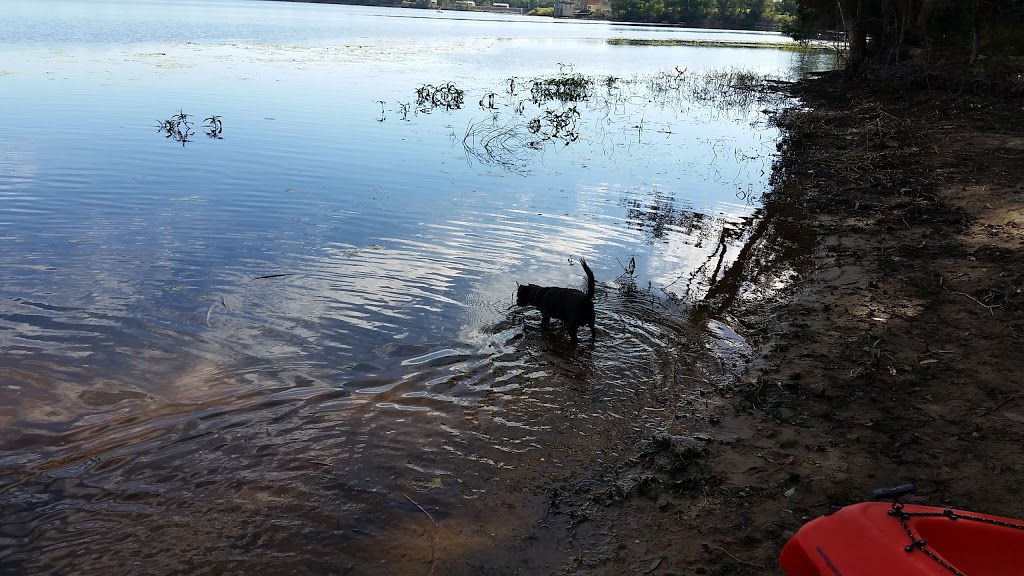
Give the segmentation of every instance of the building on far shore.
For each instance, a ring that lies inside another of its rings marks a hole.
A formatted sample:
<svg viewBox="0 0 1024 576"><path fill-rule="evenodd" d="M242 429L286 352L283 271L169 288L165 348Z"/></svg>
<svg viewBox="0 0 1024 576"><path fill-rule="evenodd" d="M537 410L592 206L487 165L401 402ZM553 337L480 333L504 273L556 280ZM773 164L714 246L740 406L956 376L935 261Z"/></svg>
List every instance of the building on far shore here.
<svg viewBox="0 0 1024 576"><path fill-rule="evenodd" d="M522 14L524 10L521 8L511 7L507 2L493 2L492 4L473 7L472 10L479 11L483 11L495 13Z"/></svg>
<svg viewBox="0 0 1024 576"><path fill-rule="evenodd" d="M578 6L577 0L555 0L553 16L556 18L573 18Z"/></svg>

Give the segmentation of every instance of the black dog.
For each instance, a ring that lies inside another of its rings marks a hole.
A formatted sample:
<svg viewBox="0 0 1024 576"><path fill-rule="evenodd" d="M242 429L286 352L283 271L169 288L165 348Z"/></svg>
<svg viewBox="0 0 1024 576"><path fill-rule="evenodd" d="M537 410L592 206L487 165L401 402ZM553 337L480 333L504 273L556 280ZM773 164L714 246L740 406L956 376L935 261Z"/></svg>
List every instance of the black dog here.
<svg viewBox="0 0 1024 576"><path fill-rule="evenodd" d="M581 257L580 262L587 276L588 286L586 294L576 289L557 287L543 287L532 284L519 286L517 290L516 304L520 306L533 305L542 313L542 328L546 328L551 317L555 318L563 321L574 345L578 340L577 330L586 324L590 326L592 339L596 338L595 321L595 311L593 301L595 286L594 274Z"/></svg>

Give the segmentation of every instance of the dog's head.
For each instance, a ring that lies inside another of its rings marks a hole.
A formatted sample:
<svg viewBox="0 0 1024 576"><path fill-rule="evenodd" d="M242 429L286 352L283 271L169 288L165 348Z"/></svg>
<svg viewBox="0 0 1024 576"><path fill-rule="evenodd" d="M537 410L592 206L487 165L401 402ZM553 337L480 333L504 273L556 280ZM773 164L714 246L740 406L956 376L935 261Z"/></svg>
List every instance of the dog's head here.
<svg viewBox="0 0 1024 576"><path fill-rule="evenodd" d="M532 284L526 285L519 285L516 294L516 304L519 306L525 306L533 304L535 295L540 288L539 286Z"/></svg>

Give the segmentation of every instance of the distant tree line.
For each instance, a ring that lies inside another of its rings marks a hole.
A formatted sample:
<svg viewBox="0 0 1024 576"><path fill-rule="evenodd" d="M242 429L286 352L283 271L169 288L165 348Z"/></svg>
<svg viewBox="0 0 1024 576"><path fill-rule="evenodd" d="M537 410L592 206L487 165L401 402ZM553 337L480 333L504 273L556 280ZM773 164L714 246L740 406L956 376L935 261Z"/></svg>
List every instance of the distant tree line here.
<svg viewBox="0 0 1024 576"><path fill-rule="evenodd" d="M749 28L762 24L793 25L797 8L797 0L611 0L610 6L612 20L677 24L694 26Z"/></svg>
<svg viewBox="0 0 1024 576"><path fill-rule="evenodd" d="M662 23L701 27L744 28L773 25L800 41L820 38L823 34L844 36L849 46L846 52L848 68L855 71L867 63L885 67L901 62L920 54L935 54L974 65L981 56L998 56L1005 60L1024 57L1024 0L610 0L610 11L598 10L598 14L619 21ZM524 13L541 8L549 9L555 0L506 0L510 6L523 9ZM404 0L298 0L305 1L392 6L402 4ZM430 0L405 0L406 5L432 7ZM456 0L438 0L437 6L444 8L454 7ZM492 0L476 0L478 5L490 5Z"/></svg>
<svg viewBox="0 0 1024 576"><path fill-rule="evenodd" d="M553 6L553 0L497 0L497 1L506 3L513 8L522 8L525 14L537 8ZM421 8L426 8L434 6L441 8L453 8L456 4L456 0L438 0L436 4L431 4L429 0L408 0L413 6ZM475 0L476 6L488 6L494 3L492 0ZM377 0L388 5L397 5L402 3L402 0ZM372 0L359 0L362 1L371 1Z"/></svg>
<svg viewBox="0 0 1024 576"><path fill-rule="evenodd" d="M318 3L376 6L389 7L395 7L405 5L409 5L419 8L451 8L455 7L457 0L439 0L434 5L428 0L281 0L284 1ZM554 0L496 0L500 2L504 1L514 8L523 8L524 14L536 8L553 6ZM493 0L474 0L478 6L487 6L492 4Z"/></svg>

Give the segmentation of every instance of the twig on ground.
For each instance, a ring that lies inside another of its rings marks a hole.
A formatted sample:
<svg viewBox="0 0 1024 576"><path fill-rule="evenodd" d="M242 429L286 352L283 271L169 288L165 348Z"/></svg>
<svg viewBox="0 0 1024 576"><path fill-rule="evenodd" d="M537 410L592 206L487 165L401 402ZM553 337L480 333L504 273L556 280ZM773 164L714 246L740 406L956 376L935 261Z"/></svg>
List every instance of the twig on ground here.
<svg viewBox="0 0 1024 576"><path fill-rule="evenodd" d="M995 406L985 411L981 415L983 416L995 411L1002 407L1004 405L1011 401L1016 397L1016 393L1011 395L1007 398L1000 402Z"/></svg>
<svg viewBox="0 0 1024 576"><path fill-rule="evenodd" d="M749 566L761 568L765 568L765 566L760 564L745 561L737 557L725 549L721 547L709 544L707 547L719 550L723 552L735 560L741 563Z"/></svg>
<svg viewBox="0 0 1024 576"><path fill-rule="evenodd" d="M965 293L961 292L953 292L966 297L972 300L983 307L989 310L989 311L993 318L994 316L993 308L997 308L1002 305L987 305L983 303L975 298Z"/></svg>
<svg viewBox="0 0 1024 576"><path fill-rule="evenodd" d="M428 512L419 504L412 499L407 494L402 493L403 498L404 497L412 503L428 517L434 526L434 537L431 569L428 576L432 576L436 567L438 543L438 524Z"/></svg>

